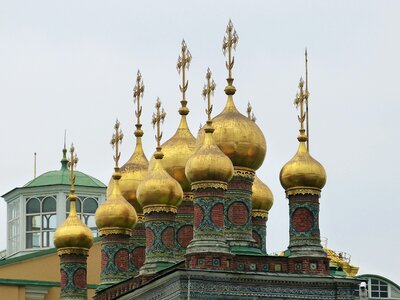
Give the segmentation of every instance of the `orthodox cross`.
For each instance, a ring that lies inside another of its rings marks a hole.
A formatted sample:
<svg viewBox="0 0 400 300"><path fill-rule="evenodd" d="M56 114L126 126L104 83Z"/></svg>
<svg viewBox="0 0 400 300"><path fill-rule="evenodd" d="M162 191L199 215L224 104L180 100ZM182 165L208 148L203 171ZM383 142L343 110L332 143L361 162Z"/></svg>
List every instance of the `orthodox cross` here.
<svg viewBox="0 0 400 300"><path fill-rule="evenodd" d="M205 100L207 97L207 107L205 111L208 117L208 121L211 121L211 115L213 106L211 104L211 95L214 95L214 90L215 92L216 85L213 79L211 79L211 76L212 74L209 68L208 67L206 75L207 83L204 87L202 92L202 96L203 96Z"/></svg>
<svg viewBox="0 0 400 300"><path fill-rule="evenodd" d="M235 51L239 38L235 30L231 21L230 19L226 30L226 35L225 35L223 40L223 44L222 49L225 56L227 51L228 51L228 61L226 62L226 66L228 70L228 78L231 79L232 77L232 70L234 63L234 58L232 55L232 47Z"/></svg>
<svg viewBox="0 0 400 300"><path fill-rule="evenodd" d="M120 128L120 123L117 118L115 125L114 124L115 133L114 133L110 142L110 145L111 143L113 150L115 147L115 155L113 156L115 163L115 169L119 169L118 164L120 158L119 145L120 144L122 143L123 137L124 136Z"/></svg>
<svg viewBox="0 0 400 300"><path fill-rule="evenodd" d="M309 118L308 101L309 97L308 84L308 55L307 48L305 48L305 66L306 72L305 91L305 96L306 114L306 126L307 144L307 148L309 151Z"/></svg>
<svg viewBox="0 0 400 300"><path fill-rule="evenodd" d="M249 119L253 121L254 122L256 121L256 117L255 116L253 111L252 113L252 107L249 101L248 103L247 111L248 119Z"/></svg>
<svg viewBox="0 0 400 300"><path fill-rule="evenodd" d="M188 80L186 80L186 69L189 69L190 63L192 59L192 56L190 52L187 47L185 40L182 40L181 49L181 53L178 58L176 69L180 75L182 70L182 83L179 87L181 92L182 92L182 101L183 101L182 105L185 106L186 104L186 98L185 94L188 86Z"/></svg>
<svg viewBox="0 0 400 300"><path fill-rule="evenodd" d="M142 107L140 104L140 99L143 98L144 89L145 87L143 83L142 76L140 72L140 70L138 70L136 79L136 83L134 87L133 94L134 99L134 103L137 103L137 108L135 111L135 115L137 119L137 125L140 125L140 118L142 111Z"/></svg>
<svg viewBox="0 0 400 300"><path fill-rule="evenodd" d="M294 102L297 108L300 107L300 114L298 117L300 124L301 125L300 130L304 130L304 123L306 115L305 111L304 113L305 94L303 89L304 85L304 82L302 78L300 78L299 87L299 91L296 95Z"/></svg>
<svg viewBox="0 0 400 300"><path fill-rule="evenodd" d="M156 109L156 113L153 113L152 120L153 128L156 126L157 131L156 132L155 138L157 143L157 149L160 149L161 151L160 142L162 138L162 133L160 129L160 123L163 123L165 118L166 114L163 108L161 108L161 102L159 98L158 97L156 103L155 107Z"/></svg>
<svg viewBox="0 0 400 300"><path fill-rule="evenodd" d="M68 167L70 171L71 192L71 194L74 194L75 190L75 181L74 166L75 168L78 162L78 158L75 152L75 148L73 144L71 144L70 151L70 157L68 161Z"/></svg>

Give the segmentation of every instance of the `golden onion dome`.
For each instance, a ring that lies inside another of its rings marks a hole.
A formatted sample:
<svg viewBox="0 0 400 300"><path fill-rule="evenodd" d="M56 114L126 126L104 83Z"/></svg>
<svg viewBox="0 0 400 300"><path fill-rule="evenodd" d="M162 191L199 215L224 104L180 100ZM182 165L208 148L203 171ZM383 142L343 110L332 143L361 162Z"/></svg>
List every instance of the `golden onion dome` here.
<svg viewBox="0 0 400 300"><path fill-rule="evenodd" d="M313 189L320 191L324 186L326 182L326 173L324 168L318 161L311 157L306 146L307 137L304 129L300 129L300 134L298 138L299 144L297 152L293 158L283 166L280 172L280 181L283 188L287 191L295 189Z"/></svg>
<svg viewBox="0 0 400 300"><path fill-rule="evenodd" d="M264 183L256 176L255 177L252 188L252 206L253 210L258 210L269 211L273 205L274 201L274 198L272 193L269 187Z"/></svg>
<svg viewBox="0 0 400 300"><path fill-rule="evenodd" d="M140 183L137 189L137 197L138 201L144 210L148 206L162 206L166 205L173 206L179 206L183 197L183 191L181 185L171 176L164 169L161 162L163 155L158 147L156 154L154 154L155 160L152 167L149 170L147 177Z"/></svg>
<svg viewBox="0 0 400 300"><path fill-rule="evenodd" d="M113 175L113 186L112 191L105 202L100 205L95 214L96 224L99 230L100 234L114 233L119 232L125 234L129 234L131 230L136 223L137 219L137 215L135 210L123 196L120 190L119 183L119 179L121 178L121 174L118 168L115 168L115 171Z"/></svg>
<svg viewBox="0 0 400 300"><path fill-rule="evenodd" d="M202 144L187 162L185 172L187 177L191 183L202 181L216 181L229 182L233 175L233 165L231 160L219 149L214 140L213 135L214 130L211 126L211 122L208 120L205 130L205 136Z"/></svg>
<svg viewBox="0 0 400 300"><path fill-rule="evenodd" d="M162 151L164 155L161 163L165 171L179 182L184 192L191 192L191 186L185 174L185 167L188 160L194 152L196 147L196 140L188 128L186 117L183 113L188 113L188 109L186 107L182 107L179 112L180 112L182 116L178 129L174 135L162 145ZM156 160L154 157L150 160L150 169L152 169ZM186 108L186 111L181 109Z"/></svg>
<svg viewBox="0 0 400 300"><path fill-rule="evenodd" d="M141 205L138 203L136 195L137 188L139 184L147 175L148 171L149 163L143 151L142 142L141 138L143 134L142 130L139 129L135 131L136 139L136 146L134 152L130 158L121 168L121 178L119 181L119 185L122 196L134 207L137 214L142 214L143 212ZM107 199L112 192L114 185L114 180L111 178L107 188Z"/></svg>
<svg viewBox="0 0 400 300"><path fill-rule="evenodd" d="M213 135L215 142L225 155L229 157L235 167L243 167L257 170L263 163L266 153L266 141L264 136L257 124L240 113L237 109L233 100L232 93L228 98L225 108L220 114L213 118L213 127L216 129ZM205 135L201 130L198 137L199 141L198 145L201 145Z"/></svg>
<svg viewBox="0 0 400 300"><path fill-rule="evenodd" d="M55 231L54 238L54 244L57 249L68 248L72 248L85 250L89 250L93 243L93 235L91 231L80 219L77 215L75 203L77 199L75 195L69 195L70 203L70 212L67 218L63 224Z"/></svg>

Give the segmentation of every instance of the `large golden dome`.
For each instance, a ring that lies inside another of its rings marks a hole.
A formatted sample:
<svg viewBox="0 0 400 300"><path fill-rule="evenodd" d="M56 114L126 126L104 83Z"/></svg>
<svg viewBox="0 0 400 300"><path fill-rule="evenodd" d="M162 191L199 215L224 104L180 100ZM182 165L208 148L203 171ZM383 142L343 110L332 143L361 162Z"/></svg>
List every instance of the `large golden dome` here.
<svg viewBox="0 0 400 300"><path fill-rule="evenodd" d="M135 224L137 220L137 215L135 209L129 203L122 195L119 186L119 179L122 177L119 171L116 167L116 172L114 173L113 178L114 182L112 191L105 202L100 205L95 214L96 224L99 230L100 234L114 233L119 232L125 234L129 234L131 230Z"/></svg>
<svg viewBox="0 0 400 300"><path fill-rule="evenodd" d="M229 182L233 175L233 166L231 161L217 146L213 138L213 133L214 129L210 127L211 121L204 130L205 131L205 135L203 143L195 152L191 158L187 161L185 172L191 183L202 181L216 181Z"/></svg>
<svg viewBox="0 0 400 300"><path fill-rule="evenodd" d="M148 206L161 206L166 205L175 206L179 206L181 202L183 197L183 193L181 185L172 177L165 171L163 167L161 162L162 158L162 153L157 151L154 155L155 157L153 168L149 170L147 177L139 184L137 191L137 197L138 201L144 209Z"/></svg>
<svg viewBox="0 0 400 300"><path fill-rule="evenodd" d="M299 146L297 152L293 158L283 166L280 172L280 181L283 188L288 192L292 190L300 190L304 189L307 193L314 190L318 193L324 186L326 182L326 173L324 168L318 161L311 157L306 146L307 137L304 129L301 128L299 138L298 136Z"/></svg>
<svg viewBox="0 0 400 300"><path fill-rule="evenodd" d="M218 146L231 160L235 167L243 167L257 170L263 163L266 153L266 141L264 136L257 124L240 113L235 106L233 99L232 95L228 95L228 99L224 110L212 120L215 131L213 135L215 142ZM198 137L200 145L204 137L204 131L201 130Z"/></svg>
<svg viewBox="0 0 400 300"><path fill-rule="evenodd" d="M68 248L73 248L85 250L89 250L93 243L93 235L91 231L80 219L77 215L75 206L76 196L74 195L70 195L70 212L67 218L63 224L55 231L54 238L54 244L57 249Z"/></svg>
<svg viewBox="0 0 400 300"><path fill-rule="evenodd" d="M269 211L271 208L274 202L274 198L272 193L268 186L264 183L256 176L255 177L252 188L252 206L253 210L258 210Z"/></svg>
<svg viewBox="0 0 400 300"><path fill-rule="evenodd" d="M185 174L185 167L188 160L194 152L196 147L196 140L190 131L187 124L186 115L182 115L182 117L178 128L175 134L168 140L162 145L162 151L164 155L163 159L161 161L164 170L176 180L178 181L182 188L184 192L191 192L191 186ZM150 169L152 169L155 163L156 159L153 157L150 161ZM180 112L181 114L182 108L181 107ZM188 112L187 108L185 107L187 111Z"/></svg>

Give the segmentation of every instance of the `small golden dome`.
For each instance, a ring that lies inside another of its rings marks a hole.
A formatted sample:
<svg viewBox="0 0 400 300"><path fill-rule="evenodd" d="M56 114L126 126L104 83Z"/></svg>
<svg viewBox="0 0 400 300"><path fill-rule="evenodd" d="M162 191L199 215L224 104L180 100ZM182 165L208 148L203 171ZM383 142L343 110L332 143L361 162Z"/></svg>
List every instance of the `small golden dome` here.
<svg viewBox="0 0 400 300"><path fill-rule="evenodd" d="M100 205L95 214L96 224L99 230L100 234L110 232L120 232L124 234L128 234L131 230L135 224L137 220L137 215L135 209L129 203L122 195L119 186L119 179L121 178L121 174L118 168L116 168L113 178L114 181L112 191L105 202Z"/></svg>
<svg viewBox="0 0 400 300"><path fill-rule="evenodd" d="M213 135L214 130L211 126L211 122L207 122L206 128L204 129L205 135L203 143L188 160L185 171L187 177L191 183L202 181L216 181L229 182L233 175L233 165L230 159L219 149L214 140Z"/></svg>
<svg viewBox="0 0 400 300"><path fill-rule="evenodd" d="M185 167L188 160L194 152L196 147L196 140L190 131L188 127L186 119L186 115L182 115L181 121L179 126L175 134L167 141L162 145L162 151L164 155L163 159L160 161L163 167L174 179L178 181L182 188L184 192L191 192L191 186L185 174ZM156 159L153 157L150 161L150 169L152 169L155 163Z"/></svg>
<svg viewBox="0 0 400 300"><path fill-rule="evenodd" d="M179 206L183 197L183 191L180 184L164 170L161 162L163 155L158 149L154 155L155 159L152 170L150 167L147 177L139 184L137 191L137 198L142 207L145 208L150 205L164 205Z"/></svg>
<svg viewBox="0 0 400 300"><path fill-rule="evenodd" d="M263 163L266 153L266 141L264 136L257 124L240 113L237 109L233 101L232 95L228 95L227 103L223 111L212 120L215 131L213 135L215 142L225 155L229 157L235 167L243 167L257 170ZM204 132L201 130L198 137L199 141L198 145L201 144L204 138Z"/></svg>
<svg viewBox="0 0 400 300"><path fill-rule="evenodd" d="M269 211L273 205L274 201L274 198L272 193L269 187L264 183L256 176L255 177L254 182L252 188L252 208L258 210L262 210Z"/></svg>
<svg viewBox="0 0 400 300"><path fill-rule="evenodd" d="M142 214L143 212L141 205L138 203L136 195L137 188L140 182L147 176L149 163L144 153L142 145L141 136L137 136L136 148L134 152L130 158L121 168L121 179L119 180L119 184L121 193L126 200L133 206L138 214ZM114 181L111 177L107 190L107 199L111 195L114 185Z"/></svg>
<svg viewBox="0 0 400 300"><path fill-rule="evenodd" d="M299 188L309 188L319 190L323 188L326 182L326 173L324 168L318 161L311 157L306 146L307 137L304 129L301 128L299 138L298 136L299 146L297 152L293 158L283 166L280 172L280 181L282 186L286 191Z"/></svg>
<svg viewBox="0 0 400 300"><path fill-rule="evenodd" d="M68 248L75 248L85 250L89 250L93 243L93 235L91 231L80 219L77 215L75 206L76 196L74 195L70 195L70 212L67 218L63 224L55 231L54 238L54 244L57 249Z"/></svg>

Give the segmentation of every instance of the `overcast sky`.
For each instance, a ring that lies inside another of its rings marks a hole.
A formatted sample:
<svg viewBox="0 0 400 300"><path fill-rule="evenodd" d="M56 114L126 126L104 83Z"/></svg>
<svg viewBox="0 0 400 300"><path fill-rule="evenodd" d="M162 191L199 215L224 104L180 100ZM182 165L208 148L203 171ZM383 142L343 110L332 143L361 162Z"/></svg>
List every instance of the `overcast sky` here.
<svg viewBox="0 0 400 300"><path fill-rule="evenodd" d="M141 70L145 86L142 117L146 155L150 156L155 146L154 132L150 123L156 98L160 97L167 114L163 128L165 140L172 136L179 122L180 79L175 67L183 37L194 57L189 71L188 106L191 111L188 120L192 132L196 135L200 123L206 120L201 92L207 67L211 68L217 87L214 99L214 115L221 111L227 99L223 91L227 74L221 45L227 22L231 18L239 36L233 75L237 92L234 98L238 108L243 114L250 99L258 122L266 137L268 150L265 162L257 174L273 190L275 201L268 223L268 252L275 252L286 249L288 242L288 202L279 181L279 170L296 152L298 128L297 112L293 104L300 76L304 75L304 47L309 49L310 124L310 148L312 156L324 165L328 176L326 187L322 190L320 222L321 235L327 238L330 249L348 252L352 258L351 263L360 267L360 273L377 273L400 283L399 195L399 135L398 116L400 109L399 75L400 63L400 2L390 1L127 1L1 1L0 6L0 137L1 143L0 194L4 193L31 180L33 176L33 153L37 151L37 174L60 168L64 129L67 129L67 144L74 142L79 158L78 169L107 183L113 169L112 149L109 144L115 119L119 118L125 137L122 147L122 163L128 159L134 149L134 108L132 92L137 69ZM6 205L0 200L0 249L6 248Z"/></svg>

